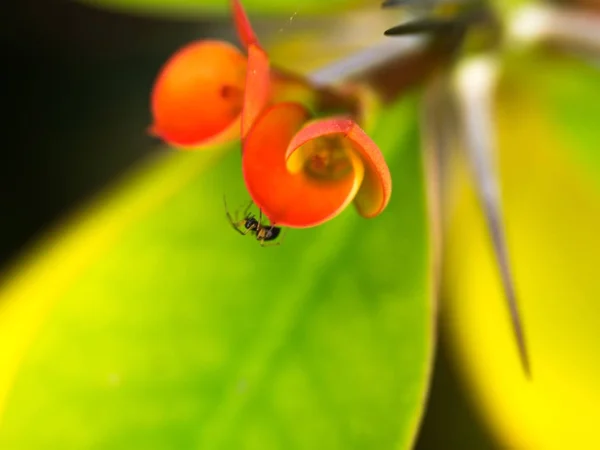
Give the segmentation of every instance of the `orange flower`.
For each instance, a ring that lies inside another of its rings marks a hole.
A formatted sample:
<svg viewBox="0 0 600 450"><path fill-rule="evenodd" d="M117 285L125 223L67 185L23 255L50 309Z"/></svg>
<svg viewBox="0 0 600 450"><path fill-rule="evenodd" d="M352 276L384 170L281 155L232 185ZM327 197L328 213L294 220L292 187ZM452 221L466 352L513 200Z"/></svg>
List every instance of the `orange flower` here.
<svg viewBox="0 0 600 450"><path fill-rule="evenodd" d="M336 117L311 121L309 110L297 103L278 103L265 110L257 120L247 136L243 146L242 166L247 189L255 202L272 222L278 225L298 228L318 225L334 217L353 201L359 213L365 217L375 217L387 206L391 192L391 177L383 156L376 145L354 121L348 118Z"/></svg>
<svg viewBox="0 0 600 450"><path fill-rule="evenodd" d="M347 115L314 120L311 110L324 106L332 97L339 101L339 92L313 88L308 81L270 68L268 56L261 46L239 0L232 0L233 15L239 38L246 50L247 57L228 44L214 41L203 41L191 44L174 55L161 72L152 95L154 122L151 131L169 143L179 147L196 146L242 137L242 166L245 183L252 199L274 225L299 228L315 226L333 218L352 202L363 217L375 217L387 206L391 192L391 179L389 170L379 149L353 119L352 111ZM352 101L345 101L345 106L352 105Z"/></svg>
<svg viewBox="0 0 600 450"><path fill-rule="evenodd" d="M241 121L243 130L249 126L251 119L268 99L271 80L254 76L258 70L260 74L268 74L268 60L257 40L246 15L238 1L233 1L232 5L239 38L255 66L248 66L247 59L237 48L226 42L209 40L193 42L176 52L163 67L156 81L151 98L151 105L154 122L148 131L170 144L182 148L203 146L230 141L239 137ZM251 82L253 87L246 101L248 105L244 108L244 93L248 92L245 88L247 82Z"/></svg>

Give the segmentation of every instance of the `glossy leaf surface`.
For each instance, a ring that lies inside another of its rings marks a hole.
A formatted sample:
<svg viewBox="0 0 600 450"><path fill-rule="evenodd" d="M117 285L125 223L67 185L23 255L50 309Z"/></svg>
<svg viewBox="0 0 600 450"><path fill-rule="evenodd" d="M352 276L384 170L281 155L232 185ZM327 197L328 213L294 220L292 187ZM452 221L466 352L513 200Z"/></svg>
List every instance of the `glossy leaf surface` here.
<svg viewBox="0 0 600 450"><path fill-rule="evenodd" d="M387 449L410 448L423 410L432 358L432 293L424 186L419 148L415 98L404 100L382 114L374 130L368 130L385 155L395 180L394 194L386 210L375 219L365 220L349 209L326 225L306 230L290 230L281 247L263 248L250 236L239 236L226 221L222 200L224 193L230 206L244 205L248 198L244 191L239 152L232 147L224 158L213 151L189 153L174 152L152 164L65 228L64 235L52 236L15 269L0 294L0 448L205 449Z"/></svg>

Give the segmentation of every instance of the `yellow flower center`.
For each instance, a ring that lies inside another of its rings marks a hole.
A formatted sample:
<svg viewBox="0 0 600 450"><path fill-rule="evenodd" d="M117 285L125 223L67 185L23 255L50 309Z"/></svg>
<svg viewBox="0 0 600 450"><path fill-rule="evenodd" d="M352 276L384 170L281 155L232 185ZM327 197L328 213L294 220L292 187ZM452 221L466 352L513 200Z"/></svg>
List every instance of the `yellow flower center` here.
<svg viewBox="0 0 600 450"><path fill-rule="evenodd" d="M290 172L295 173L302 171L311 178L324 181L334 181L343 179L347 177L353 172L362 179L363 173L362 162L352 147L349 141L342 135L330 135L316 138L306 143L300 147L291 155L287 162L287 167Z"/></svg>

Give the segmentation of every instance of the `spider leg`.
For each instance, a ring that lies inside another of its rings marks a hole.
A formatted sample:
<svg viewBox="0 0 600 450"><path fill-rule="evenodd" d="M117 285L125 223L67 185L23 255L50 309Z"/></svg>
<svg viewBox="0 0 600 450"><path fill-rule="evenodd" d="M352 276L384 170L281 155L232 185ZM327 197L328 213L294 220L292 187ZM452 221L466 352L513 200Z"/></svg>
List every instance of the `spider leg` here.
<svg viewBox="0 0 600 450"><path fill-rule="evenodd" d="M245 209L243 215L245 217L247 216L248 212L253 204L253 200L250 200L249 204L248 205Z"/></svg>
<svg viewBox="0 0 600 450"><path fill-rule="evenodd" d="M238 229L238 233L239 232L241 233L239 234L246 235L250 232L257 231L252 228L247 228L249 229L245 229L245 231L242 231ZM241 225L244 223L239 224Z"/></svg>
<svg viewBox="0 0 600 450"><path fill-rule="evenodd" d="M288 228L285 228L282 233L281 238L277 241L278 245L282 244L284 240L286 235L287 235Z"/></svg>
<svg viewBox="0 0 600 450"><path fill-rule="evenodd" d="M225 196L223 196L223 199L227 218L232 227L240 234L242 235L246 235L249 230L244 231L240 230L239 226L243 225L244 221L234 221L234 220L228 210Z"/></svg>
<svg viewBox="0 0 600 450"><path fill-rule="evenodd" d="M284 228L280 238L277 241L273 242L265 242L263 238L260 242L260 246L265 247L277 246L281 245L287 233L288 229L289 228ZM269 227L269 231L272 232L273 228L275 228L275 227L274 223Z"/></svg>
<svg viewBox="0 0 600 450"><path fill-rule="evenodd" d="M277 246L281 245L281 241L271 242L265 242L264 239L261 239L260 242L261 247L270 247Z"/></svg>
<svg viewBox="0 0 600 450"><path fill-rule="evenodd" d="M264 237L259 239L261 247L271 246L278 245L278 244L270 242L269 243L265 243L265 241ZM262 209L259 209L259 229L261 228L266 229L267 227L262 225L262 218L263 214L262 213ZM274 226L274 225L271 224L269 230L271 233ZM258 232L257 235L258 237Z"/></svg>
<svg viewBox="0 0 600 450"><path fill-rule="evenodd" d="M259 223L261 227L266 228L267 228L267 225L263 225L262 223L263 217L262 209L259 209ZM270 219L267 218L268 222L269 221L270 230L271 232L275 225L271 223Z"/></svg>

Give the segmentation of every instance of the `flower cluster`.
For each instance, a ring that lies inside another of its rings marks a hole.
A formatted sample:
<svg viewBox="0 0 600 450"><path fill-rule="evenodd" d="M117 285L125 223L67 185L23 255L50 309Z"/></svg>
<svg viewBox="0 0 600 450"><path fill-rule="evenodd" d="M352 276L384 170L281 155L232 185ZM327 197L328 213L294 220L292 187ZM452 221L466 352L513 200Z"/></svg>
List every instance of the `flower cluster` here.
<svg viewBox="0 0 600 450"><path fill-rule="evenodd" d="M378 147L357 123L356 111L316 118L313 111L322 111L327 103L351 105L350 90L346 93L314 87L305 79L271 67L267 54L259 42L239 0L232 0L232 10L236 29L244 51L226 42L210 40L194 42L177 51L161 70L153 90L151 100L154 123L150 128L151 133L173 146L183 149L196 149L241 138L242 146L242 170L247 189L254 202L271 222L280 226L299 228L315 226L333 218L352 202L363 217L374 217L384 210L391 195L391 179L388 167Z"/></svg>

